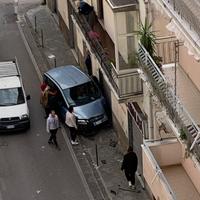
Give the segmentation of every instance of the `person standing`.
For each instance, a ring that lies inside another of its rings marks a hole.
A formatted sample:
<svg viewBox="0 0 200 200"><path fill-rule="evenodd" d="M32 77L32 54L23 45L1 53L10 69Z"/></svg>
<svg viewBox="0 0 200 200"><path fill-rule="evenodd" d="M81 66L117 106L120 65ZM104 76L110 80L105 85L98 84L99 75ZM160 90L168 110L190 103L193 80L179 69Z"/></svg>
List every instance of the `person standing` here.
<svg viewBox="0 0 200 200"><path fill-rule="evenodd" d="M47 132L51 134L50 135L48 142L49 144L53 144L54 143L57 149L58 147L59 151L60 149L58 145L56 136L58 128L59 128L59 121L58 117L55 112L56 111L52 110L47 119Z"/></svg>
<svg viewBox="0 0 200 200"><path fill-rule="evenodd" d="M73 111L73 107L71 105L68 109L68 111L66 113L66 117L65 122L68 127L69 127L71 140L71 144L73 145L77 145L79 143L76 141L77 131L76 117Z"/></svg>
<svg viewBox="0 0 200 200"><path fill-rule="evenodd" d="M41 91L44 92L45 89L48 85L46 81L44 80L40 86Z"/></svg>
<svg viewBox="0 0 200 200"><path fill-rule="evenodd" d="M50 111L53 110L57 113L58 113L58 109L59 110L57 102L58 102L58 94L57 89L56 89L52 87L50 87L48 93L48 107Z"/></svg>
<svg viewBox="0 0 200 200"><path fill-rule="evenodd" d="M41 86L41 92L40 99L40 103L43 107L45 109L45 113L46 113L45 119L48 118L50 111L50 109L48 105L49 104L48 100L49 102L49 90L50 88L47 84L45 88L44 86L45 85Z"/></svg>
<svg viewBox="0 0 200 200"><path fill-rule="evenodd" d="M89 51L87 51L86 55L87 55L85 59L85 63L87 70L89 76L92 76L92 66L91 57Z"/></svg>
<svg viewBox="0 0 200 200"><path fill-rule="evenodd" d="M138 163L138 159L136 154L137 153L133 152L133 147L131 146L129 146L126 154L124 155L122 164L121 168L122 172L124 170L129 186L130 187L133 189L135 189L135 174L137 170Z"/></svg>

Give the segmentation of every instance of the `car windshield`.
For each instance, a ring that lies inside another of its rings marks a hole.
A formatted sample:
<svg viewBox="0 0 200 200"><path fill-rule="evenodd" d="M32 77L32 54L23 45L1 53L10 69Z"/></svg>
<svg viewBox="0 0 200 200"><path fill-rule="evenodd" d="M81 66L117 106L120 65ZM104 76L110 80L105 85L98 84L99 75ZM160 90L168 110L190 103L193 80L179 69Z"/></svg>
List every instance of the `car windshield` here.
<svg viewBox="0 0 200 200"><path fill-rule="evenodd" d="M25 102L25 101L22 89L21 87L17 87L19 88L14 88L0 89L0 106L7 106L21 104Z"/></svg>
<svg viewBox="0 0 200 200"><path fill-rule="evenodd" d="M66 89L64 90L64 94L69 104L75 106L80 106L91 102L99 98L101 94L99 89L95 84L95 83L91 81L86 83L72 88Z"/></svg>

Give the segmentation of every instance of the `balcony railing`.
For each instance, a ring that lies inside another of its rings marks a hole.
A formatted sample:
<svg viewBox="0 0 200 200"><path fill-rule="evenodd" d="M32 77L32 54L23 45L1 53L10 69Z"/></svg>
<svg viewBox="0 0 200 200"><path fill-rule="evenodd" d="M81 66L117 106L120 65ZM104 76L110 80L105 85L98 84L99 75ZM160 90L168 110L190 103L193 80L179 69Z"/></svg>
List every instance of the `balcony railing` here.
<svg viewBox="0 0 200 200"><path fill-rule="evenodd" d="M191 30L192 28L200 37L200 19L196 13L198 13L199 12L200 4L198 3L194 0L189 0L191 1L185 0L161 0L169 9L173 9L173 11L177 12L180 16L180 17L186 21L187 21L190 26Z"/></svg>
<svg viewBox="0 0 200 200"><path fill-rule="evenodd" d="M198 126L184 107L179 100L172 89L167 82L165 78L160 70L144 47L140 44L139 45L138 55L142 70L144 71L148 78L148 80L151 84L154 92L159 99L163 106L165 107L168 114L170 118L174 123L179 130L183 129L185 133L187 137L188 148L189 146L191 151L193 149L199 159L200 159L200 130Z"/></svg>
<svg viewBox="0 0 200 200"><path fill-rule="evenodd" d="M92 30L87 21L84 15L78 13L74 5L72 5L72 17L73 17L80 28L91 48L93 52L98 60L100 64L102 69L106 75L109 80L109 81L120 99L125 99L132 96L141 94L143 93L142 82L139 77L139 75L137 72L125 73L121 74L117 72L114 65L113 65L108 57L106 52L100 43L98 39L89 37L88 33ZM72 0L70 4L73 4Z"/></svg>

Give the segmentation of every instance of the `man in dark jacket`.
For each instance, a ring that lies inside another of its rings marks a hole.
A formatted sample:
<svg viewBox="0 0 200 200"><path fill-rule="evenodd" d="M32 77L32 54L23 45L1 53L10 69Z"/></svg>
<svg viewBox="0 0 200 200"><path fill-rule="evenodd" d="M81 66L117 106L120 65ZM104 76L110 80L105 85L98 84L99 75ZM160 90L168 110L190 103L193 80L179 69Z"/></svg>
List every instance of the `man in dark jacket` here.
<svg viewBox="0 0 200 200"><path fill-rule="evenodd" d="M121 170L124 170L126 178L127 178L129 186L130 187L133 189L135 189L135 174L137 170L138 160L137 156L135 152L133 152L133 148L130 146L129 145L127 152L127 154L125 154L123 160L121 168Z"/></svg>

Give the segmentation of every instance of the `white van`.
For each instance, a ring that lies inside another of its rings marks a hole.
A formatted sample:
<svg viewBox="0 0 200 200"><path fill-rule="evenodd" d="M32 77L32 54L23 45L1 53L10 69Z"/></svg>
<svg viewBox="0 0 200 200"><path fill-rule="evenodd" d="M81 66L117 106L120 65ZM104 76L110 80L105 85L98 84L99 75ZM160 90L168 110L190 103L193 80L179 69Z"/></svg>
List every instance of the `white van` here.
<svg viewBox="0 0 200 200"><path fill-rule="evenodd" d="M16 58L15 61L1 62L0 63L0 132L19 130L26 129L30 127L30 123L29 110L27 104L27 100L30 99L30 95L26 96L25 93L20 72L18 66Z"/></svg>

